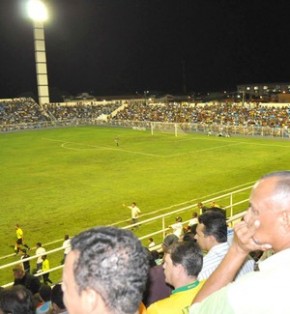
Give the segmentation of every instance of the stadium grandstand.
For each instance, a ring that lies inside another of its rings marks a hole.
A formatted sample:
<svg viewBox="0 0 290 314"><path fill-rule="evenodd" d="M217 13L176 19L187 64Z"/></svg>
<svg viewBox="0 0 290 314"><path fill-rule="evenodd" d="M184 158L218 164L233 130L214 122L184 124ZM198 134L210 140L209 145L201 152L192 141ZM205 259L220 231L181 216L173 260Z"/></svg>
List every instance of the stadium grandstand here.
<svg viewBox="0 0 290 314"><path fill-rule="evenodd" d="M31 98L20 98L0 100L0 131L5 132L28 129L36 129L50 127L87 125L107 125L152 128L152 122L177 124L183 132L201 132L223 136L241 135L258 136L268 136L289 137L288 130L290 126L290 105L286 103L260 103L226 102L197 103L185 102L162 102L158 99L150 99L149 103L141 99L119 99L107 101L96 101L92 100L63 103L53 103L40 106Z"/></svg>

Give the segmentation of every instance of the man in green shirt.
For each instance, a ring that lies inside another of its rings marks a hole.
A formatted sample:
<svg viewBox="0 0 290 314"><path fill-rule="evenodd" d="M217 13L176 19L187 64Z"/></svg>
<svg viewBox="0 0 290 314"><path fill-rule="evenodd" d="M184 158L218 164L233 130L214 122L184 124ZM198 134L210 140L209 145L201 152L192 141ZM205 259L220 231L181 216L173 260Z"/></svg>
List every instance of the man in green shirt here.
<svg viewBox="0 0 290 314"><path fill-rule="evenodd" d="M176 243L170 248L168 253L165 253L163 269L164 268L165 279L168 284L172 285L175 289L169 297L156 302L149 306L146 314L175 314L182 313L182 309L192 303L192 297L201 289L203 282L198 282L197 277L202 267L203 256L201 251L197 244L193 241L185 241L187 242Z"/></svg>

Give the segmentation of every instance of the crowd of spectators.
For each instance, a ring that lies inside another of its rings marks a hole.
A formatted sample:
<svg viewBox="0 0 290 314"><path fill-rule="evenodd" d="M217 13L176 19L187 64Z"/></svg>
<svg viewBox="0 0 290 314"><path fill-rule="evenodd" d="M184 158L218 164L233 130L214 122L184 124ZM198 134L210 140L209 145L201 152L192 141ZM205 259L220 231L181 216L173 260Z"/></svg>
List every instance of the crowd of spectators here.
<svg viewBox="0 0 290 314"><path fill-rule="evenodd" d="M149 105L142 103L133 103L128 105L125 109L119 112L113 119L127 120L150 121L184 123L195 123L233 125L237 126L240 125L251 125L277 127L290 126L290 108L286 107L279 108L273 107L266 107L258 104L253 107L251 106L242 106L236 103L225 103L197 105L192 105L172 103L166 104Z"/></svg>
<svg viewBox="0 0 290 314"><path fill-rule="evenodd" d="M129 101L123 105L121 102L112 102L104 104L93 102L79 102L68 104L59 104L53 103L40 106L31 98L20 98L7 101L0 101L0 130L5 131L9 131L11 125L22 125L24 128L31 124L35 127L45 127L52 123L72 121L86 123L97 121L102 116L106 116L110 122L115 123L119 121L161 122L197 124L203 126L212 126L217 125L227 127L263 127L288 129L290 125L290 106L285 106L280 108L261 104L242 105L241 103L226 103L222 102L209 104L162 103L145 103L141 101ZM111 114L117 109L119 110L115 115Z"/></svg>
<svg viewBox="0 0 290 314"><path fill-rule="evenodd" d="M109 115L121 105L118 103L114 103L102 105L103 104L96 105L93 101L88 104L79 102L74 105L70 105L50 104L44 105L45 111L50 113L56 120L60 121L76 119L96 119L102 115Z"/></svg>
<svg viewBox="0 0 290 314"><path fill-rule="evenodd" d="M41 107L31 98L17 98L10 101L0 101L0 125L18 124L25 123L33 123L43 121L47 121L48 119Z"/></svg>

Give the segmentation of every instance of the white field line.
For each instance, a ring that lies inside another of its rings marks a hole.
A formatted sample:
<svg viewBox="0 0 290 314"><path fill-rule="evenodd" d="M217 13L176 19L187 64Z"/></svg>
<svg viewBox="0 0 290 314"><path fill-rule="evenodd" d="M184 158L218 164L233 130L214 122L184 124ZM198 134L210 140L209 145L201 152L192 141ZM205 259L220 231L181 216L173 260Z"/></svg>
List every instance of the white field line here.
<svg viewBox="0 0 290 314"><path fill-rule="evenodd" d="M152 154L134 151L126 150L119 147L120 148L114 148L106 146L100 145L98 146L86 144L75 142L66 141L47 138L44 138L42 139L56 142L60 142L62 143L60 146L65 149L80 151L84 149L79 149L75 148L67 147L67 145L77 145L86 147L94 149L105 150L119 151L132 154L136 154L145 156L162 158L166 157L167 158L169 156L165 156L156 154Z"/></svg>

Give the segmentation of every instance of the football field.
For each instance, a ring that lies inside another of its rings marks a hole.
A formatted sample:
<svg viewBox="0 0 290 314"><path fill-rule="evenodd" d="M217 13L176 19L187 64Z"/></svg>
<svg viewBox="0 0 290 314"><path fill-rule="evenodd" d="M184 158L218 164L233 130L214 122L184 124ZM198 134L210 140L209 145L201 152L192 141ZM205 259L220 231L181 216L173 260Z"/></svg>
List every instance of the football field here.
<svg viewBox="0 0 290 314"><path fill-rule="evenodd" d="M289 169L290 140L234 137L227 138L197 134L184 134L176 137L172 134L157 133L153 135L148 131L141 131L129 129L97 127L79 127L75 128L49 129L0 134L0 160L1 178L0 182L1 232L0 256L12 253L15 240L15 224L19 222L25 233L25 240L33 247L37 241L45 243L62 238L66 233L73 235L86 228L101 225L106 225L125 220L130 218L130 210L121 206L135 201L144 215L152 213L163 213L172 206L193 201L205 200L207 196L249 183L252 183L262 175L272 171ZM113 140L119 138L119 147ZM136 235L142 235L142 227Z"/></svg>

